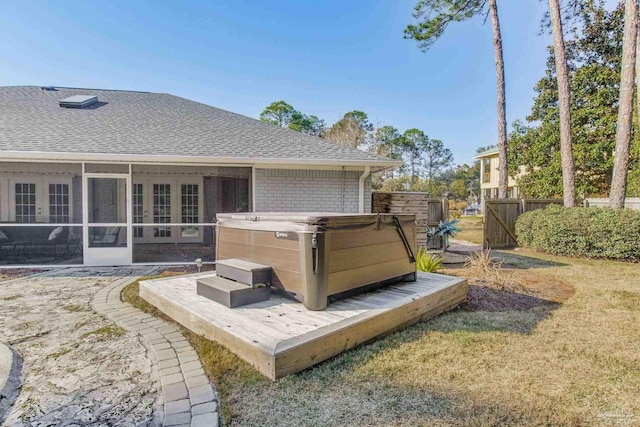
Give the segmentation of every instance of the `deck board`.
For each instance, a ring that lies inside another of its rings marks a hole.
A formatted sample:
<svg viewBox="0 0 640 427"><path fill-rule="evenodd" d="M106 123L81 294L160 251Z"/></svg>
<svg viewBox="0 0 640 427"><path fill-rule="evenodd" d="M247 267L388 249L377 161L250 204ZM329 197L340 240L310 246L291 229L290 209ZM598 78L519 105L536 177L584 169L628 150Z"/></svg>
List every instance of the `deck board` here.
<svg viewBox="0 0 640 427"><path fill-rule="evenodd" d="M460 278L419 272L417 281L399 283L332 303L323 311L309 311L302 304L274 293L270 300L231 309L196 294L196 278L210 276L215 273L198 274L163 278L140 282L140 296L186 327L209 339L218 341L249 362L269 378L274 379L309 367L356 345L414 322L452 308L466 298L466 281Z"/></svg>

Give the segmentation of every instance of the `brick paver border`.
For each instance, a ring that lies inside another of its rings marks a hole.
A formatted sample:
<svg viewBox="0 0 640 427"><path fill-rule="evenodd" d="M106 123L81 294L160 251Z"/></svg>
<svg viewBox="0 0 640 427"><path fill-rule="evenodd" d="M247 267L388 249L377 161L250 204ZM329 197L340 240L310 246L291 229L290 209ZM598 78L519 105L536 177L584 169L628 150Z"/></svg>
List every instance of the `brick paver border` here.
<svg viewBox="0 0 640 427"><path fill-rule="evenodd" d="M143 312L122 301L121 294L123 288L139 278L130 276L102 288L94 297L91 304L93 309L118 325L141 336L141 340L147 349L153 364L153 375L155 380L159 381L164 404L163 426L217 427L219 423L219 395L207 378L196 352L176 327L158 318Z"/></svg>

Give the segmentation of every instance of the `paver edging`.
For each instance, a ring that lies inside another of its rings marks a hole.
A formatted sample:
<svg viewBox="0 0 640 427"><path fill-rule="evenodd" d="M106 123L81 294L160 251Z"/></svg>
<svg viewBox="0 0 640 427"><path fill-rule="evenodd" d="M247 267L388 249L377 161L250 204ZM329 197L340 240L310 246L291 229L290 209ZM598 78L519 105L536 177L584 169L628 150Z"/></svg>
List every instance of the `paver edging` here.
<svg viewBox="0 0 640 427"><path fill-rule="evenodd" d="M219 395L206 376L198 359L179 357L184 352L195 352L177 328L163 320L145 313L122 301L121 292L126 286L143 276L125 278L108 285L97 292L91 302L92 308L119 326L138 335L152 362L152 377L162 396L163 406L162 425L172 425L217 427L219 423L219 410L220 406ZM197 376L192 374L198 369Z"/></svg>

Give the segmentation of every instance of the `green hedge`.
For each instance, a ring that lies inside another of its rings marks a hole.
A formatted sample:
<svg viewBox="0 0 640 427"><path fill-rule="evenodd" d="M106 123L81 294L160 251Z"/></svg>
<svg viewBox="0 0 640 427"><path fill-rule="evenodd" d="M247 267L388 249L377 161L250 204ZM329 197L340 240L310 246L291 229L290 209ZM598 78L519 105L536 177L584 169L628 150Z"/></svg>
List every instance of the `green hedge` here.
<svg viewBox="0 0 640 427"><path fill-rule="evenodd" d="M593 207L589 208L578 207L574 208L566 208L556 205L551 205L546 208L527 212L521 215L516 222L516 235L520 246L554 254L580 257L601 258L630 261L640 261L640 211L635 211L628 209L617 210Z"/></svg>

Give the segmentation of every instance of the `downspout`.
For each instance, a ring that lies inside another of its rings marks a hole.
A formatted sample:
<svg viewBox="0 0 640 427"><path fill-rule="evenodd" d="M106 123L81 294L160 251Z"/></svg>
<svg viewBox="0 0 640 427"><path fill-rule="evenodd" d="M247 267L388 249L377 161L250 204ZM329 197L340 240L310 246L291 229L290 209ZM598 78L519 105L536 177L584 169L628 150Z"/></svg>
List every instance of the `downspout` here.
<svg viewBox="0 0 640 427"><path fill-rule="evenodd" d="M359 181L359 213L364 213L364 193L365 195L364 186L365 182L367 178L370 174L370 167L371 166L367 165L362 175L360 176Z"/></svg>
<svg viewBox="0 0 640 427"><path fill-rule="evenodd" d="M345 168L346 167L342 166L342 181L341 202L341 212L345 212L345 207L346 187L346 177L347 173Z"/></svg>

